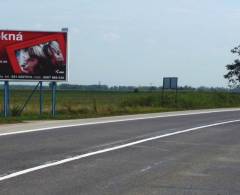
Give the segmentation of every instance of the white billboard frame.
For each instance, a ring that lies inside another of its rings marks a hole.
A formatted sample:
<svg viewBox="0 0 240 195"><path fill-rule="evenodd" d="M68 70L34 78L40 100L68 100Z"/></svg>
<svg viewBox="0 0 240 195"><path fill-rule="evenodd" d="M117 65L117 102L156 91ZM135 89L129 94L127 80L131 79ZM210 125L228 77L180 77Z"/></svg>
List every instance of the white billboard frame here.
<svg viewBox="0 0 240 195"><path fill-rule="evenodd" d="M69 63L70 59L69 54L70 43L69 39L70 39L69 33L69 29L67 28L62 28L62 29L58 31L44 30L35 30L23 29L25 30L19 29L0 29L0 31L11 31L28 32L35 32L52 33L66 33L67 40L66 43L67 44L66 47L66 75L65 80L53 80L55 79L49 80L45 80L41 79L37 80L19 79L1 79L0 77L0 81L18 82L50 82L65 83L69 82Z"/></svg>

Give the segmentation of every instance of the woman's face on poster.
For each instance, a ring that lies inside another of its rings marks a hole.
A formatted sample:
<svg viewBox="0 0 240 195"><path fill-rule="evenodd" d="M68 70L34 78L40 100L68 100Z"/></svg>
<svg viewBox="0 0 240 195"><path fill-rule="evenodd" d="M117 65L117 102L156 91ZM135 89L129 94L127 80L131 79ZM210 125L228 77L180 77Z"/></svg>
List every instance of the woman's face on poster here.
<svg viewBox="0 0 240 195"><path fill-rule="evenodd" d="M39 61L38 58L34 57L30 57L27 61L26 65L27 66L23 67L23 72L27 74L34 74L37 66L39 65Z"/></svg>
<svg viewBox="0 0 240 195"><path fill-rule="evenodd" d="M27 62L27 61L30 57L28 51L27 51L24 49L23 49L17 52L17 58L20 65L22 67L26 66Z"/></svg>
<svg viewBox="0 0 240 195"><path fill-rule="evenodd" d="M23 49L18 52L17 53L17 58L19 63L21 67L22 72L26 74L34 74L35 70L35 69L38 65L39 61L37 57L31 57L29 54L28 50L24 49Z"/></svg>

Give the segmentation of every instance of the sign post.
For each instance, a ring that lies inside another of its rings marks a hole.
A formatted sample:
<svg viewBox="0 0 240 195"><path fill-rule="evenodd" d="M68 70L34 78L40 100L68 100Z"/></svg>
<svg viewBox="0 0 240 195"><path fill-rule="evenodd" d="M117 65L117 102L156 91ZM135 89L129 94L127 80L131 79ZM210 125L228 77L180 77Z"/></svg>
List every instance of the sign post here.
<svg viewBox="0 0 240 195"><path fill-rule="evenodd" d="M56 89L57 85L56 82L52 82L52 86L51 84L52 90L52 116L55 117L56 113Z"/></svg>
<svg viewBox="0 0 240 195"><path fill-rule="evenodd" d="M4 84L4 117L8 117L9 115L9 107L10 101L9 86L9 81L5 81Z"/></svg>
<svg viewBox="0 0 240 195"><path fill-rule="evenodd" d="M164 104L164 94L165 90L169 89L172 90L170 89L176 90L175 101L175 103L177 103L178 95L178 78L176 77L164 77L163 80L162 95L162 104Z"/></svg>
<svg viewBox="0 0 240 195"><path fill-rule="evenodd" d="M43 83L41 80L39 83L39 92L40 98L39 96L40 104L40 115L42 115L43 111Z"/></svg>

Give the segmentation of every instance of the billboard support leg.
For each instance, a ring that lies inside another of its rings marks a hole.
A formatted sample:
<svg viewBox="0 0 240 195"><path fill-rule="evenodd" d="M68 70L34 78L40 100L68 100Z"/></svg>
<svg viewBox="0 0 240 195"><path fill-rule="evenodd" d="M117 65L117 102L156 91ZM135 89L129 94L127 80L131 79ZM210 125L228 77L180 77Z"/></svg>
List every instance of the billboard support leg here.
<svg viewBox="0 0 240 195"><path fill-rule="evenodd" d="M9 95L10 97L9 92L9 81L4 81L4 116L7 117L9 116L9 109L10 99Z"/></svg>
<svg viewBox="0 0 240 195"><path fill-rule="evenodd" d="M57 85L56 82L52 82L52 86L51 84L52 90L52 116L55 117L56 113L56 89Z"/></svg>
<svg viewBox="0 0 240 195"><path fill-rule="evenodd" d="M40 104L40 115L42 115L43 111L43 85L41 80L39 83L39 92L40 98L39 96Z"/></svg>

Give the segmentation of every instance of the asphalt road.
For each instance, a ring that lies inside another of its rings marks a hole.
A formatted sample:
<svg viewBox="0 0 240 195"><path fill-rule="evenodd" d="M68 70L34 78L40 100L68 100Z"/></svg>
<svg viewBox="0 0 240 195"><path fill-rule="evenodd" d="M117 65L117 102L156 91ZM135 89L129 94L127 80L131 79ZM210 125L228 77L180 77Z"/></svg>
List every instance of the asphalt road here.
<svg viewBox="0 0 240 195"><path fill-rule="evenodd" d="M45 168L0 181L0 195L6 195L36 195L62 195L80 194L97 195L119 194L140 195L193 195L240 195L240 122L233 122L199 129L192 131L147 141L117 150L109 151L50 167ZM56 162L83 154L102 150L158 136L198 127L240 119L240 111L178 116L127 121L72 127L14 135L0 136L0 178L12 174L31 168Z"/></svg>

